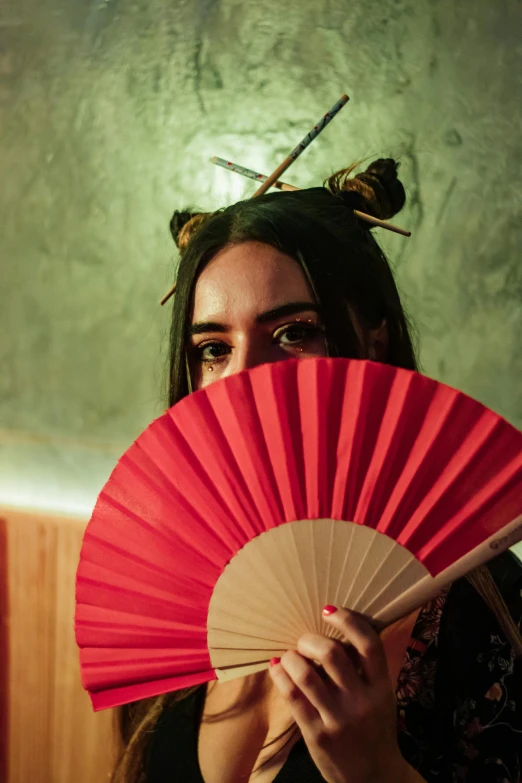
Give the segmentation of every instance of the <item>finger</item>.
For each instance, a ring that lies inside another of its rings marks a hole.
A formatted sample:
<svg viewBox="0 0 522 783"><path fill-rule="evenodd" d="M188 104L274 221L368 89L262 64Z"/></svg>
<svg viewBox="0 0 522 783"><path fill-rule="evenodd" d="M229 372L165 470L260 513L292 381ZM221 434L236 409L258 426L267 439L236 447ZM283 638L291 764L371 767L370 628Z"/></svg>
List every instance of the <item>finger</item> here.
<svg viewBox="0 0 522 783"><path fill-rule="evenodd" d="M332 682L339 688L352 691L361 686L362 681L353 662L350 658L347 650L340 642L318 634L305 634L298 640L297 650L300 654L319 663Z"/></svg>
<svg viewBox="0 0 522 783"><path fill-rule="evenodd" d="M302 731L304 730L308 731L321 720L318 712L299 688L286 671L280 662L275 662L279 659L272 659L270 669L270 676L276 688L287 703L291 713L294 719Z"/></svg>
<svg viewBox="0 0 522 783"><path fill-rule="evenodd" d="M320 673L312 663L295 651L288 651L282 657L281 664L288 675L303 694L317 711L324 722L328 720L334 708L334 694L328 681L321 677Z"/></svg>
<svg viewBox="0 0 522 783"><path fill-rule="evenodd" d="M343 608L329 607L323 608L323 617L327 622L340 631L346 641L353 646L359 655L363 672L369 683L375 684L389 680L388 667L383 645L377 632L365 618L357 613Z"/></svg>

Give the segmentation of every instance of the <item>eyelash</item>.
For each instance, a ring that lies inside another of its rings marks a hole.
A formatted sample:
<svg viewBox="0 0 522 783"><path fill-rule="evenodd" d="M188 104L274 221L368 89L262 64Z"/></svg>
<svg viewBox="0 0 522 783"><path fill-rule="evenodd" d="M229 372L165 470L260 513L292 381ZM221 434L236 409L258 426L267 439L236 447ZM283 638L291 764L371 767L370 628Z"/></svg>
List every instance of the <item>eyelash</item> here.
<svg viewBox="0 0 522 783"><path fill-rule="evenodd" d="M287 344L293 346L299 346L304 340L324 334L324 330L322 326L315 324L311 325L306 323L295 322L279 327L275 332L274 337L283 335L285 332L300 329L305 333L300 340ZM206 364L217 363L227 355L226 353L220 356L207 359L203 358L203 352L207 347L227 345L221 341L212 340L202 343L196 347L196 353L199 361Z"/></svg>

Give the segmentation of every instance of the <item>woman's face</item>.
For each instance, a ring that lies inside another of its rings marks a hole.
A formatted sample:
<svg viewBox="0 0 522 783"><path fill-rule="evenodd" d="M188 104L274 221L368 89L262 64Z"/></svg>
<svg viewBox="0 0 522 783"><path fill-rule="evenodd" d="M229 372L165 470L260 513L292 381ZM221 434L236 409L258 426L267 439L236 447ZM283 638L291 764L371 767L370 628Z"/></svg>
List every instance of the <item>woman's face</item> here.
<svg viewBox="0 0 522 783"><path fill-rule="evenodd" d="M217 380L263 363L275 362L287 359L326 356L327 348L320 313L306 278L299 264L292 258L270 246L259 242L246 242L239 245L226 247L211 260L199 277L195 289L188 350L190 369L194 389L202 388Z"/></svg>

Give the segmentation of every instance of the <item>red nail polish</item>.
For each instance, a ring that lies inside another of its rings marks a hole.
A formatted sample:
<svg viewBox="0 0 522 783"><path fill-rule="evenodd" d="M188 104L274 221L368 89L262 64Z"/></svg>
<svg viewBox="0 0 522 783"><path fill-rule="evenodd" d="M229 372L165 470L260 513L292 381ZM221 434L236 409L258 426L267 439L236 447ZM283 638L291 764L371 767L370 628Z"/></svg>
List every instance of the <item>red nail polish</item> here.
<svg viewBox="0 0 522 783"><path fill-rule="evenodd" d="M278 657L274 657L270 659L270 665L271 667L279 663L281 659Z"/></svg>
<svg viewBox="0 0 522 783"><path fill-rule="evenodd" d="M323 615L329 616L337 611L337 607L336 607L332 605L326 605L323 609L322 611Z"/></svg>

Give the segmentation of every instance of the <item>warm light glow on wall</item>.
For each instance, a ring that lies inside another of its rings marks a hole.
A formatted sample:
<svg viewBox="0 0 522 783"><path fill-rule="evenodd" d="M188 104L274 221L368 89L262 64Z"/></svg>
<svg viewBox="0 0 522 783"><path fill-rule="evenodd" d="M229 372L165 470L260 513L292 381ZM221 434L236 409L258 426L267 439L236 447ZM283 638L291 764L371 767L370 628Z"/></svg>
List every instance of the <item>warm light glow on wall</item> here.
<svg viewBox="0 0 522 783"><path fill-rule="evenodd" d="M80 518L84 520L89 517L99 492L110 474L125 446L117 447L110 451L103 451L70 444L35 443L13 440L0 445L0 505L4 506L58 513Z"/></svg>

